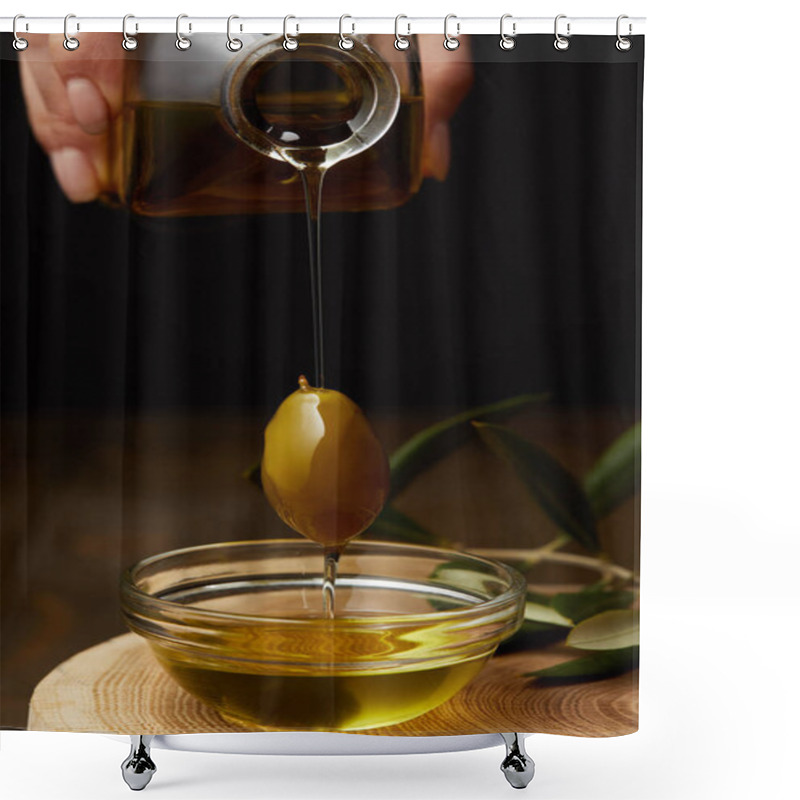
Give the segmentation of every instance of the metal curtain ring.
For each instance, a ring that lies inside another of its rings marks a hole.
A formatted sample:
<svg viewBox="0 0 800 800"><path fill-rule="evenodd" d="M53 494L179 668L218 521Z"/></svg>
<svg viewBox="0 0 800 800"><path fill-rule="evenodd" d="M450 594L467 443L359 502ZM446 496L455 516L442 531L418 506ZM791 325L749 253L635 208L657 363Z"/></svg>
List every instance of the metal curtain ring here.
<svg viewBox="0 0 800 800"><path fill-rule="evenodd" d="M227 38L226 47L231 52L237 52L242 49L243 43L240 39L232 37L231 30L231 24L234 19L239 19L238 15L229 15L227 22Z"/></svg>
<svg viewBox="0 0 800 800"><path fill-rule="evenodd" d="M617 18L616 27L616 32L617 40L615 44L616 48L621 52L625 52L631 49L632 43L630 39L622 36L620 31L621 27L621 20L630 18L626 15L621 15ZM632 24L628 23L628 34L632 34Z"/></svg>
<svg viewBox="0 0 800 800"><path fill-rule="evenodd" d="M448 31L448 24L450 19L457 19L457 14L449 14L445 17L444 24L444 34L443 47L449 51L454 51L459 47L460 43L457 37L460 33L460 22L457 21L456 26L456 36L451 36Z"/></svg>
<svg viewBox="0 0 800 800"><path fill-rule="evenodd" d="M283 45L284 49L288 51L293 51L297 49L299 45L296 36L290 36L288 32L288 24L289 20L294 20L297 18L292 15L288 15L284 18L283 31L284 40ZM296 33L299 33L299 25L296 24Z"/></svg>
<svg viewBox="0 0 800 800"><path fill-rule="evenodd" d="M344 35L343 26L346 19L353 19L349 14L345 14L340 17L339 24L339 47L343 50L351 50L355 45L355 40ZM352 25L351 35L355 34L355 21L350 24Z"/></svg>
<svg viewBox="0 0 800 800"><path fill-rule="evenodd" d="M138 42L136 38L127 34L127 20L136 18L131 14L127 14L123 17L122 30L123 37L121 43L122 48L128 51L135 50L138 46ZM138 32L138 23L135 28Z"/></svg>
<svg viewBox="0 0 800 800"><path fill-rule="evenodd" d="M189 18L187 14L179 14L176 19L176 40L175 44L176 48L182 51L188 50L191 46L192 43L190 39L182 35L180 28L181 19ZM191 33L191 22L189 25L189 30Z"/></svg>
<svg viewBox="0 0 800 800"><path fill-rule="evenodd" d="M408 19L406 15L402 14L395 17L395 38L394 47L400 51L404 51L410 47L410 40L400 35L399 30L399 21L402 19ZM407 36L411 35L410 23L407 23Z"/></svg>
<svg viewBox="0 0 800 800"><path fill-rule="evenodd" d="M17 23L19 19L25 19L24 15L19 14L14 16L12 26L13 39L12 44L13 48L18 51L24 51L29 45L28 40L20 37L17 32ZM27 29L27 22L26 24L26 31Z"/></svg>
<svg viewBox="0 0 800 800"><path fill-rule="evenodd" d="M555 49L562 51L569 49L570 44L569 37L571 34L571 23L567 22L567 37L562 36L559 32L559 20L567 18L568 15L560 14L555 17L554 26L554 33L555 37L554 44Z"/></svg>
<svg viewBox="0 0 800 800"><path fill-rule="evenodd" d="M516 34L516 23L512 21L512 33L510 36L504 32L504 26L505 20L514 17L510 14L504 14L500 20L500 39L499 44L500 48L507 51L513 49L516 44L515 38Z"/></svg>
<svg viewBox="0 0 800 800"><path fill-rule="evenodd" d="M78 39L70 35L68 30L69 20L76 18L76 14L67 14L64 19L64 37L63 46L65 50L73 51L79 48L80 44ZM76 30L79 30L79 25L76 25Z"/></svg>

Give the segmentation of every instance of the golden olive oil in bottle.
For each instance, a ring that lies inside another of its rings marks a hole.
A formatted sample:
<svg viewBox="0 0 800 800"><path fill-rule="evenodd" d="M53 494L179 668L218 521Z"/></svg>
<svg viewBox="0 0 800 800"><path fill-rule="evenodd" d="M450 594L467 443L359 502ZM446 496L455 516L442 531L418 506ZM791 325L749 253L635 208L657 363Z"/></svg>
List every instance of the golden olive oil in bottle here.
<svg viewBox="0 0 800 800"><path fill-rule="evenodd" d="M120 119L118 137L124 163L119 190L125 204L138 214L149 216L182 216L306 211L303 187L298 171L290 164L268 158L232 136L223 124L220 108L209 104L161 101L141 101L127 104ZM402 96L396 120L388 132L370 148L336 165L325 178L325 211L357 211L392 208L403 204L418 190L421 180L421 163L423 98ZM305 124L300 118L295 124L309 126L324 116L330 124L342 113L342 103L336 96L307 93L293 114L303 116L302 105L307 107ZM264 98L263 104L280 110L281 97Z"/></svg>

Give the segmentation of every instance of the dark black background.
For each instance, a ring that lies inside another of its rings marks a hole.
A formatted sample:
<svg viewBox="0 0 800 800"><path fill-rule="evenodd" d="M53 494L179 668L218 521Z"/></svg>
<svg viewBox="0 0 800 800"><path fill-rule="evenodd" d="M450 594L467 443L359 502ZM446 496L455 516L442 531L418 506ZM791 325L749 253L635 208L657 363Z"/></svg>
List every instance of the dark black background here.
<svg viewBox="0 0 800 800"><path fill-rule="evenodd" d="M555 52L550 37L530 37L511 53L501 53L493 36L475 41L475 84L452 121L453 162L446 183L426 180L419 194L396 211L325 214L323 232L328 383L372 408L473 405L525 391L549 390L558 404L638 407L639 367L641 124L642 41L629 54L619 54L608 37L576 39L567 54ZM47 159L29 133L14 60L1 60L0 132L2 267L2 398L4 412L68 409L138 410L272 408L313 368L305 223L301 214L159 220L138 218L97 204L69 205L54 182Z"/></svg>

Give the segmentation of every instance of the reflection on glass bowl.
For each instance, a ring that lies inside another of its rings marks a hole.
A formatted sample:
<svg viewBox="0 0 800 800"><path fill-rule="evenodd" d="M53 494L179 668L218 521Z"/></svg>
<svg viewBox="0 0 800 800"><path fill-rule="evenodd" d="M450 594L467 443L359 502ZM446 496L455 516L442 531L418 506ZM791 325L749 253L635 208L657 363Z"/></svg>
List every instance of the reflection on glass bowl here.
<svg viewBox="0 0 800 800"><path fill-rule="evenodd" d="M526 587L521 574L499 563L449 550L374 542L353 542L342 555L336 587L336 619L324 619L322 600L322 549L305 540L272 540L212 544L168 552L145 559L124 573L122 580L122 609L129 629L146 638L161 664L185 690L217 709L228 720L253 729L353 731L395 724L417 717L449 699L475 677L500 642L521 625Z"/></svg>

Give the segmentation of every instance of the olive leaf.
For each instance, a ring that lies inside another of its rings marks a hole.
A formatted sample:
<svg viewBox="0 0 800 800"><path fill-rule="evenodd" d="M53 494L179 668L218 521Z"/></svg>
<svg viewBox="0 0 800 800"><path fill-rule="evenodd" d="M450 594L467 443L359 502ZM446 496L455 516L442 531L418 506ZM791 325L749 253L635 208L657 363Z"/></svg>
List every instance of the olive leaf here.
<svg viewBox="0 0 800 800"><path fill-rule="evenodd" d="M475 420L502 419L528 406L541 401L547 397L547 393L519 395L496 403L471 409L435 424L415 434L395 451L390 458L392 495L398 495L422 472L469 440L472 433L470 423Z"/></svg>
<svg viewBox="0 0 800 800"><path fill-rule="evenodd" d="M528 601L525 606L524 617L526 621L542 623L570 628L573 627L573 621L560 614L555 608L537 603Z"/></svg>
<svg viewBox="0 0 800 800"><path fill-rule="evenodd" d="M533 649L545 646L563 640L573 625L572 621L563 616L549 605L549 597L528 591L522 624L519 630L499 646L498 652L513 652L525 649Z"/></svg>
<svg viewBox="0 0 800 800"><path fill-rule="evenodd" d="M450 543L444 538L432 533L415 520L391 505L386 505L378 517L362 536L377 540L436 546L446 546Z"/></svg>
<svg viewBox="0 0 800 800"><path fill-rule="evenodd" d="M638 612L632 609L605 611L587 619L575 626L567 638L567 644L578 649L587 650L613 650L625 648L639 644L639 625Z"/></svg>
<svg viewBox="0 0 800 800"><path fill-rule="evenodd" d="M483 571L473 560L457 558L450 561L442 563L434 569L430 576L431 580L442 583L450 587L455 587L463 591L474 591L484 598L490 590L489 587L496 585L496 579L491 572Z"/></svg>
<svg viewBox="0 0 800 800"><path fill-rule="evenodd" d="M455 587L462 591L473 591L480 597L485 597L487 592L487 583L494 583L492 576L476 568L476 563L469 558L457 558L440 564L430 573L429 580L433 583L440 583L450 588ZM428 599L428 603L435 609L440 610L463 607L463 599L450 599L443 597Z"/></svg>
<svg viewBox="0 0 800 800"><path fill-rule="evenodd" d="M458 609L462 607L460 601L438 597L432 597L427 599L427 602L430 607L436 611L449 611Z"/></svg>
<svg viewBox="0 0 800 800"><path fill-rule="evenodd" d="M509 462L533 498L556 525L573 539L591 552L598 552L600 548L595 519L591 506L579 482L557 461L544 450L522 438L505 426L475 421L473 425L486 445L495 453Z"/></svg>
<svg viewBox="0 0 800 800"><path fill-rule="evenodd" d="M526 595L527 602L535 603L546 606L550 605L553 596L533 591L532 589L528 588Z"/></svg>
<svg viewBox="0 0 800 800"><path fill-rule="evenodd" d="M640 423L636 423L615 440L601 456L583 480L583 486L597 519L606 516L630 496L639 490L640 474L640 451L641 428Z"/></svg>
<svg viewBox="0 0 800 800"><path fill-rule="evenodd" d="M431 574L431 578L441 579L444 576L460 572L475 572L474 562L467 558L457 558L441 563L435 568Z"/></svg>
<svg viewBox="0 0 800 800"><path fill-rule="evenodd" d="M576 592L555 594L549 602L555 610L577 623L581 622L604 611L629 608L634 599L634 595L631 591L619 590L610 590L602 584L594 584Z"/></svg>
<svg viewBox="0 0 800 800"><path fill-rule="evenodd" d="M553 685L598 680L622 674L635 669L639 666L639 646L633 646L613 650L596 652L590 655L524 674L527 677L536 678L539 683Z"/></svg>
<svg viewBox="0 0 800 800"><path fill-rule="evenodd" d="M519 630L499 644L497 652L501 654L542 648L563 641L570 629L563 626L528 620L524 620Z"/></svg>

